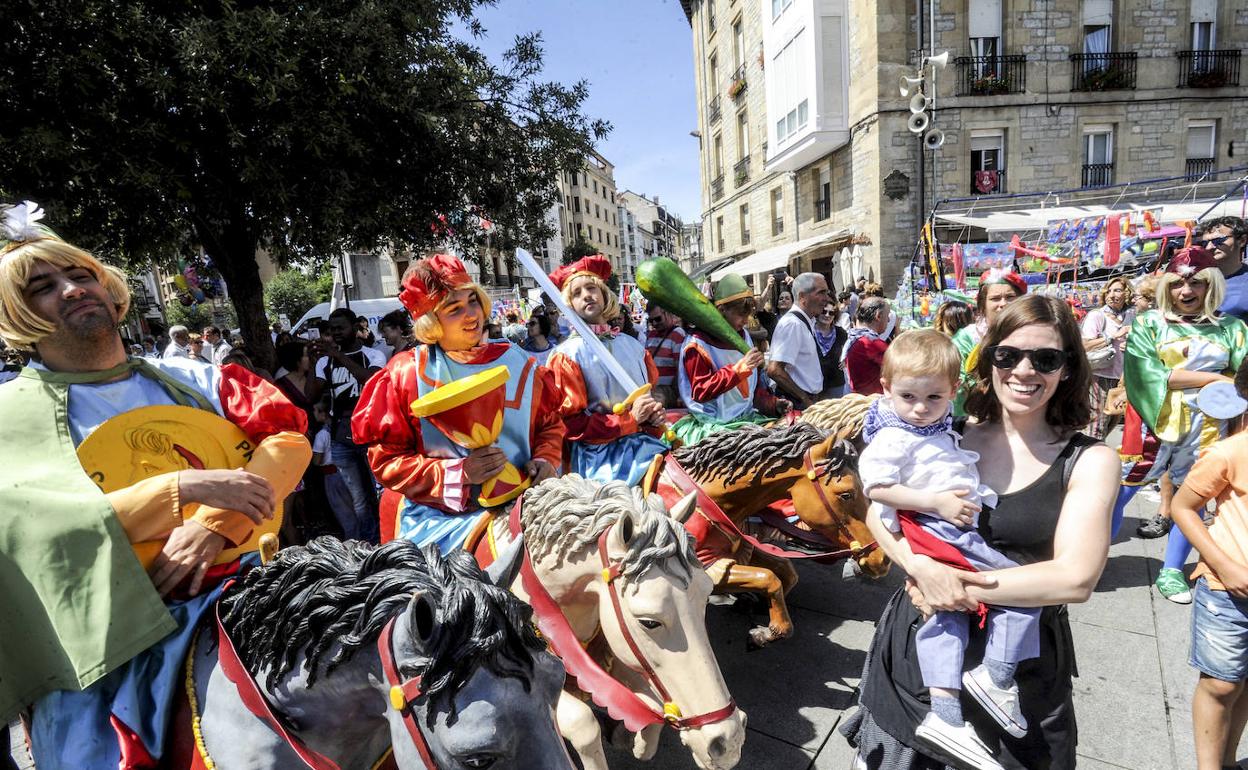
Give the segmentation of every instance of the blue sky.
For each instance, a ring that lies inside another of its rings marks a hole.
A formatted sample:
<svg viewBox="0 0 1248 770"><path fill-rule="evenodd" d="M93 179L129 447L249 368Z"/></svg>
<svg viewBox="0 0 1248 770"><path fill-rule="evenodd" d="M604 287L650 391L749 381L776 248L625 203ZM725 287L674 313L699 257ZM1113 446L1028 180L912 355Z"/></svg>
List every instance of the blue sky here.
<svg viewBox="0 0 1248 770"><path fill-rule="evenodd" d="M611 122L615 128L597 149L614 165L617 188L660 197L662 203L687 222L695 220L700 212L698 141L688 134L697 127L691 31L677 0L499 0L498 5L477 14L487 33L477 44L496 62L518 34L541 31L545 53L545 78L568 84L584 79L589 82L589 96L584 105L585 114Z"/></svg>

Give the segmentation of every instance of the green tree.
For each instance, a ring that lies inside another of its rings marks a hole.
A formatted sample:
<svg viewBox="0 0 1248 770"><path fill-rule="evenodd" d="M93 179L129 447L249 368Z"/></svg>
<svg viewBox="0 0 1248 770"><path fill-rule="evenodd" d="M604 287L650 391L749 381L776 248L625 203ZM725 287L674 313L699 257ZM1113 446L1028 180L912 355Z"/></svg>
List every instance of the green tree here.
<svg viewBox="0 0 1248 770"><path fill-rule="evenodd" d="M264 291L265 308L275 318L285 314L292 324L320 301L316 281L298 269L289 269L280 272L265 284Z"/></svg>
<svg viewBox="0 0 1248 770"><path fill-rule="evenodd" d="M564 249L562 257L563 264L572 264L583 257L599 254L600 250L582 238L578 238L574 243Z"/></svg>
<svg viewBox="0 0 1248 770"><path fill-rule="evenodd" d="M504 249L541 242L553 233L543 217L556 198L556 175L580 168L584 155L610 127L581 113L587 85L543 82L540 36L519 36L500 64L490 63L472 40L485 32L471 14L494 0L298 0L258 3L133 0L49 0L38 3L8 3L4 16L9 33L0 55L0 195L10 199L30 198L46 206L48 223L70 240L103 255L135 263L203 247L223 277L259 366L271 365L272 352L255 254L262 248L280 263L316 263L331 254L391 246L420 249L450 240L469 259L481 248L481 221L489 219L492 246ZM458 21L468 40L452 31Z"/></svg>

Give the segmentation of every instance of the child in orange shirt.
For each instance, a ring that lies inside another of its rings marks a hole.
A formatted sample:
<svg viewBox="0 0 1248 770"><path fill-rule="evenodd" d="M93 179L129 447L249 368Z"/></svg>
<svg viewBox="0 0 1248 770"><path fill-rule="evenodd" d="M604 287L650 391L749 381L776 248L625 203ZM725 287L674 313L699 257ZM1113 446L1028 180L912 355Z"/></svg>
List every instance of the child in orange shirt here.
<svg viewBox="0 0 1248 770"><path fill-rule="evenodd" d="M1171 508L1173 520L1201 556L1193 577L1196 582L1193 605L1190 663L1201 674L1191 704L1198 770L1238 767L1235 753L1248 718L1248 701L1244 687L1248 674L1248 431L1242 431L1243 416L1239 417L1233 434L1213 445L1200 456L1173 499ZM1240 398L1248 398L1248 365L1238 370L1234 384ZM1218 502L1212 524L1206 528L1201 513L1212 498Z"/></svg>

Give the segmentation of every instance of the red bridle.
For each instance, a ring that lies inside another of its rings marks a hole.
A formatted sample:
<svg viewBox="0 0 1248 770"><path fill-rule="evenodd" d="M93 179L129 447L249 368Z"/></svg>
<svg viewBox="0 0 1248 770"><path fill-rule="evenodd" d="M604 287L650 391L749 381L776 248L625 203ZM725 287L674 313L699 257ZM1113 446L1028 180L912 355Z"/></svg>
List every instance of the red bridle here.
<svg viewBox="0 0 1248 770"><path fill-rule="evenodd" d="M387 622L378 639L377 643L382 669L387 681L390 685L389 698L391 707L400 713L401 718L411 737L414 745L427 770L438 770L438 766L432 754L426 739L417 723L414 704L422 695L421 677L417 676L407 680L402 679L396 663L392 645L393 627L397 616Z"/></svg>
<svg viewBox="0 0 1248 770"><path fill-rule="evenodd" d="M598 541L598 551L603 569L601 575L606 585L620 633L641 668L641 673L663 700L663 713L653 712L669 725L679 730L693 729L721 721L733 714L737 708L735 700L730 697L726 705L713 711L690 717L684 717L681 710L637 644L625 621L616 583L621 576L620 563L610 561L607 550L607 539L615 524L601 534Z"/></svg>

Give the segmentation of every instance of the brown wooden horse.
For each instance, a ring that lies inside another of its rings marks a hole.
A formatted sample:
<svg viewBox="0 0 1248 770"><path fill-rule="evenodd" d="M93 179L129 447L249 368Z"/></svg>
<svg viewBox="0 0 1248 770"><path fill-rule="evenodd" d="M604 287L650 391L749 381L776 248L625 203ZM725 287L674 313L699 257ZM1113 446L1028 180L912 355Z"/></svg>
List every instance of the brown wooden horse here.
<svg viewBox="0 0 1248 770"><path fill-rule="evenodd" d="M805 423L792 425L748 426L721 432L656 460L643 482L643 490L660 494L671 506L687 491L699 491L699 507L686 524L698 542L698 554L715 584L717 593L758 592L766 595L769 605L769 625L750 629L750 643L761 646L792 634L793 626L784 597L797 583L797 574L788 557L798 555L752 539L742 533L746 520L774 503L790 499L803 527L823 538L831 552L822 559L853 558L863 573L875 578L887 574L888 562L864 523L868 503L856 473L857 453L851 443Z"/></svg>

